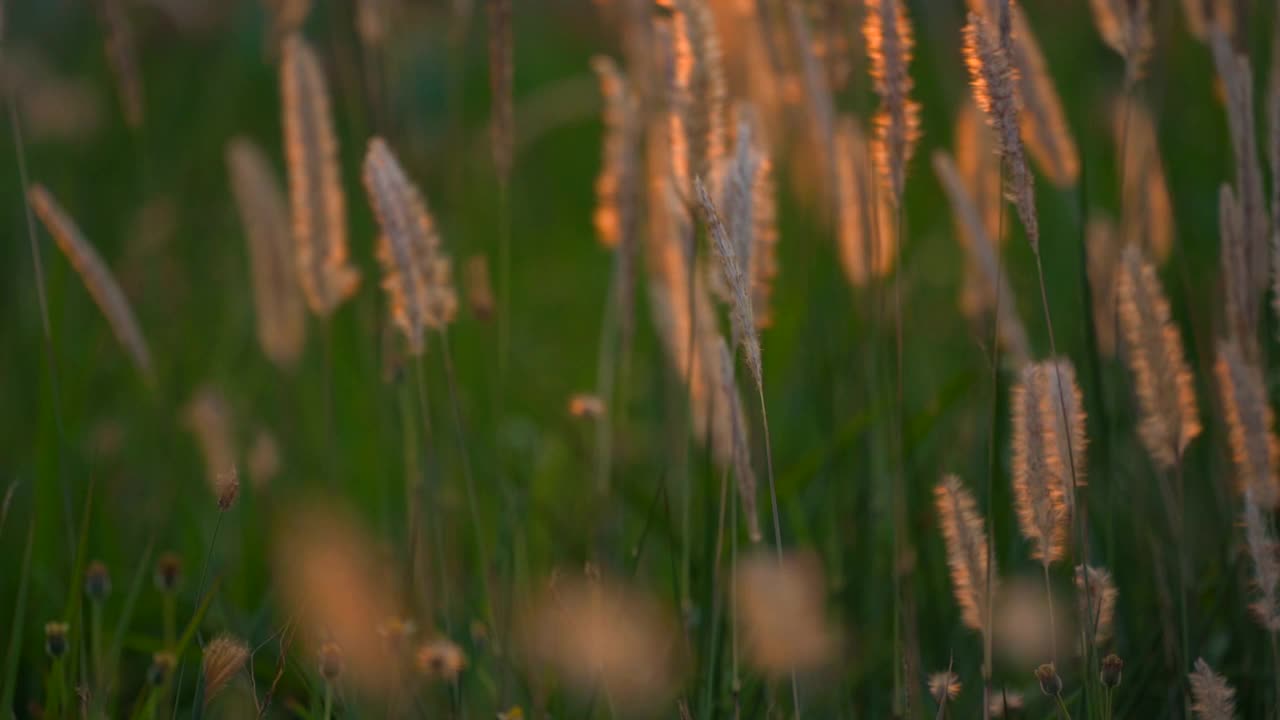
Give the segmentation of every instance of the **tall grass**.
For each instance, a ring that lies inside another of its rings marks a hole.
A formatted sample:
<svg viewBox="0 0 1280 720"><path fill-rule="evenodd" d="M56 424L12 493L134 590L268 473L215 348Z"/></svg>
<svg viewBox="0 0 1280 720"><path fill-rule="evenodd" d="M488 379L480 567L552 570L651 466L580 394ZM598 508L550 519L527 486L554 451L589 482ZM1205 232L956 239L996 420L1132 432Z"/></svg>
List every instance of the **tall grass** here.
<svg viewBox="0 0 1280 720"><path fill-rule="evenodd" d="M312 14L308 2L100 4L97 9L8 4L1 66L13 162L0 219L28 238L0 249L10 273L0 331L4 378L0 601L10 620L0 704L17 716L95 716L744 718L983 717L1270 717L1280 709L1280 572L1276 564L1277 453L1274 419L1276 239L1280 72L1270 5L1239 19L1216 3L1109 2L1053 6L997 0L832 3L642 0L539 6L496 0L448 4L355 0ZM470 315L459 313L453 258L463 258ZM147 207L173 207L172 232L156 233ZM1163 267L1176 247L1184 272L1174 293ZM325 326L309 345L306 314Z"/></svg>

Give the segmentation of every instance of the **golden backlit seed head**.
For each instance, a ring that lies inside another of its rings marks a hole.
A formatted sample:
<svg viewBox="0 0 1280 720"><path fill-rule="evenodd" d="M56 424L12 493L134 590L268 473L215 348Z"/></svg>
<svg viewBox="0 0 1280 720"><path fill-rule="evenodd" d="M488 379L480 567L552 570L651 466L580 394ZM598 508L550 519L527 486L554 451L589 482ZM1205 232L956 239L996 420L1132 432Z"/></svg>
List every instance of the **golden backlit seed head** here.
<svg viewBox="0 0 1280 720"><path fill-rule="evenodd" d="M420 647L417 653L416 662L418 670L427 677L441 680L453 683L467 666L467 656L458 645L444 638L437 638Z"/></svg>
<svg viewBox="0 0 1280 720"><path fill-rule="evenodd" d="M1161 469L1170 469L1179 461L1185 448L1201 431L1192 376L1185 359L1180 333L1172 321L1169 305L1152 266L1143 257L1141 249L1131 245L1125 249L1116 277L1117 304L1126 356L1132 372L1141 414L1139 434L1149 454Z"/></svg>
<svg viewBox="0 0 1280 720"><path fill-rule="evenodd" d="M210 642L203 650L202 668L204 680L204 704L208 705L244 667L250 656L250 649L244 641L229 635L221 635Z"/></svg>
<svg viewBox="0 0 1280 720"><path fill-rule="evenodd" d="M947 475L934 487L935 505L945 542L955 600L961 611L963 623L970 628L985 633L989 631L987 620L989 611L988 578L989 549L983 518L978 514L976 502L971 494L956 475ZM994 567L990 567L992 589L996 586Z"/></svg>
<svg viewBox="0 0 1280 720"><path fill-rule="evenodd" d="M959 677L956 673L949 671L934 673L928 677L927 684L930 694L936 703L941 704L945 702L954 701L959 695L963 687Z"/></svg>

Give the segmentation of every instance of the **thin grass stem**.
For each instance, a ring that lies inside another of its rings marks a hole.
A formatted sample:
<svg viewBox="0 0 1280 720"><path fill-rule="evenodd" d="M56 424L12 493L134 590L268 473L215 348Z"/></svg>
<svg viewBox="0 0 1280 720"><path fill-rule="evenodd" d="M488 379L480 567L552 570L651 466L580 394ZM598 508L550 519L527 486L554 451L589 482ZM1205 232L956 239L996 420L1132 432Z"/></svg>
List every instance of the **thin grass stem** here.
<svg viewBox="0 0 1280 720"><path fill-rule="evenodd" d="M439 332L442 344L442 352L452 410L454 429L462 466L469 513L474 531L476 547L479 558L481 582L485 596L485 606L486 618L495 647L501 647L494 609L489 574L490 568L488 551L480 518L479 507L472 468L466 441L457 389L457 382L453 364L447 331L442 328Z"/></svg>

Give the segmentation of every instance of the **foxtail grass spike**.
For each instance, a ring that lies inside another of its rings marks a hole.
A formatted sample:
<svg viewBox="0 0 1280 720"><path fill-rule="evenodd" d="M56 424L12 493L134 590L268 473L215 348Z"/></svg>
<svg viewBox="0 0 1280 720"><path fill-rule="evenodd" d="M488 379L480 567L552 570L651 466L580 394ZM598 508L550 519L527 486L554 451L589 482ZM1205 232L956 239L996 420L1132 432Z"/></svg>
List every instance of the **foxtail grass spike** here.
<svg viewBox="0 0 1280 720"><path fill-rule="evenodd" d="M836 170L837 196L837 238L841 262L847 280L855 287L866 286L872 279L886 276L893 269L896 226L894 214L885 193L878 192L871 174L868 149L865 137L855 117L842 116L836 133L834 162Z"/></svg>
<svg viewBox="0 0 1280 720"><path fill-rule="evenodd" d="M640 181L639 154L644 128L639 106L639 99L626 76L613 60L606 56L594 56L590 64L598 78L604 102L603 117L605 133L603 143L601 168L595 182L596 204L593 218L598 240L606 247L611 248L631 244L622 242L622 234L635 231L638 206L638 186Z"/></svg>
<svg viewBox="0 0 1280 720"><path fill-rule="evenodd" d="M913 31L902 0L867 0L863 29L869 60L869 70L881 102L875 121L874 160L883 185L890 193L896 207L901 205L907 169L919 137L919 104L910 98L913 82L908 69L914 44Z"/></svg>
<svg viewBox="0 0 1280 720"><path fill-rule="evenodd" d="M735 151L724 189L725 207L730 234L749 284L753 317L757 328L767 328L772 322L771 300L773 281L777 274L777 244L778 240L776 195L772 163L758 130L758 121L754 107L743 102L734 106L735 128Z"/></svg>
<svg viewBox="0 0 1280 720"><path fill-rule="evenodd" d="M1193 672L1188 675L1194 700L1192 708L1199 720L1235 720L1235 691L1224 677L1214 672L1210 666L1201 657L1195 661Z"/></svg>
<svg viewBox="0 0 1280 720"><path fill-rule="evenodd" d="M1172 249L1175 229L1173 207L1157 142L1158 135L1150 112L1135 97L1126 97L1115 104L1114 120L1117 154L1117 164L1123 166L1122 195L1121 204L1124 214L1122 221L1122 241L1127 244L1142 245L1157 264L1167 261Z"/></svg>
<svg viewBox="0 0 1280 720"><path fill-rule="evenodd" d="M971 304L978 311L989 311L996 306L996 297L999 292L999 311L997 331L1000 341L1016 366L1024 365L1029 359L1029 345L1006 274L1000 264L998 251L990 237L981 212L974 204L965 183L950 156L938 150L933 157L935 171L951 204L963 240L962 244L968 259L967 267L973 283L970 291L977 296Z"/></svg>
<svg viewBox="0 0 1280 720"><path fill-rule="evenodd" d="M964 54L971 78L974 97L978 105L986 114L996 136L998 149L1005 165L1007 192L1013 201L1033 249L1038 252L1039 230L1035 203L1034 178L1027 164L1019 131L1018 97L1015 85L1016 76L1010 57L1011 41L1007 35L978 14L970 12L964 31Z"/></svg>
<svg viewBox="0 0 1280 720"><path fill-rule="evenodd" d="M1118 592L1111 574L1107 569L1083 565L1076 565L1074 579L1080 611L1080 617L1084 618L1092 635L1091 642L1100 649L1112 637L1116 602L1118 598Z"/></svg>
<svg viewBox="0 0 1280 720"><path fill-rule="evenodd" d="M1256 307L1267 288L1271 231L1255 130L1253 88L1253 75L1249 61L1245 56L1236 54L1225 34L1215 28L1211 33L1211 47L1216 67L1225 93L1228 124L1235 170L1235 196L1239 204L1240 238L1244 246L1248 273L1245 291L1249 293L1250 305ZM1246 317L1257 320L1256 310Z"/></svg>
<svg viewBox="0 0 1280 720"><path fill-rule="evenodd" d="M1265 379L1259 366L1249 360L1237 341L1219 341L1215 369L1235 472L1237 491L1262 508L1271 510L1280 502L1280 477L1277 472L1280 461L1280 445L1275 437L1274 414L1269 403Z"/></svg>
<svg viewBox="0 0 1280 720"><path fill-rule="evenodd" d="M514 46L512 20L512 0L489 0L487 5L489 24L489 69L491 112L490 126L492 154L498 178L504 185L509 183L513 164L514 138L513 84L514 78Z"/></svg>
<svg viewBox="0 0 1280 720"><path fill-rule="evenodd" d="M392 320L405 335L411 354L419 355L425 350L425 333L427 329L440 330L452 322L456 314L458 302L452 279L452 263L443 252L438 231L421 195L383 139L376 137L370 140L364 163L363 177L366 190L380 226L378 257L384 272L383 286L389 297Z"/></svg>
<svg viewBox="0 0 1280 720"><path fill-rule="evenodd" d="M1138 247L1130 246L1125 249L1116 277L1118 312L1125 352L1134 380L1134 389L1140 408L1139 435L1149 454L1161 469L1171 469L1180 459L1186 447L1201 431L1192 376L1185 360L1181 336L1172 321L1169 306L1155 272Z"/></svg>
<svg viewBox="0 0 1280 720"><path fill-rule="evenodd" d="M1126 70L1126 82L1131 84L1142 77L1145 63L1149 58L1154 41L1150 15L1150 0L1091 0L1094 19L1103 40L1125 60Z"/></svg>
<svg viewBox="0 0 1280 720"><path fill-rule="evenodd" d="M245 233L249 251L258 341L265 355L280 368L289 369L295 366L305 346L306 332L306 308L298 283L287 203L283 192L265 155L257 145L244 138L234 138L226 146L226 158L232 193Z"/></svg>
<svg viewBox="0 0 1280 720"><path fill-rule="evenodd" d="M86 288L108 321L117 339L129 354L138 370L150 381L152 374L152 360L148 344L126 296L107 266L73 220L44 186L37 184L30 187L28 198L31 207L79 275Z"/></svg>
<svg viewBox="0 0 1280 720"><path fill-rule="evenodd" d="M1024 538L1032 543L1032 557L1047 566L1064 557L1069 516L1065 484L1067 478L1066 459L1060 456L1059 449L1058 427L1052 415L1056 408L1049 395L1058 393L1048 363L1027 365L1022 371L1019 383L1013 388L1011 403L1013 414L1013 487L1019 527Z"/></svg>
<svg viewBox="0 0 1280 720"><path fill-rule="evenodd" d="M945 542L954 595L965 625L984 634L990 630L986 625L988 610L987 580L989 552L984 520L978 512L976 503L972 495L957 476L947 475L934 487L935 505ZM990 568L994 588L995 567Z"/></svg>
<svg viewBox="0 0 1280 720"><path fill-rule="evenodd" d="M94 0L102 28L107 59L114 76L123 116L128 127L135 130L140 129L144 121L144 93L142 77L139 67L133 29L124 0Z"/></svg>
<svg viewBox="0 0 1280 720"><path fill-rule="evenodd" d="M318 57L301 36L293 33L284 40L280 78L283 107L283 122L296 259L300 285L313 313L325 318L356 292L360 283L360 272L348 264L346 201L341 182L337 140L334 130L328 89Z"/></svg>

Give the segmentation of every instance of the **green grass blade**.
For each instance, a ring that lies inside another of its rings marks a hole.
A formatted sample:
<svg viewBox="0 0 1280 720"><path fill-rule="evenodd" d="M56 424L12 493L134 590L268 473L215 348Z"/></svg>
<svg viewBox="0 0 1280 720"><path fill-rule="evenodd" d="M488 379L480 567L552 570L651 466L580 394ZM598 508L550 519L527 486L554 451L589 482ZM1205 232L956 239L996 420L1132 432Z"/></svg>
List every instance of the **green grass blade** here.
<svg viewBox="0 0 1280 720"><path fill-rule="evenodd" d="M0 706L6 714L12 713L15 694L17 672L21 650L22 629L25 621L25 614L28 586L36 526L36 516L34 510L30 523L24 552L21 576L11 624L12 631L6 656L3 692L0 696Z"/></svg>

